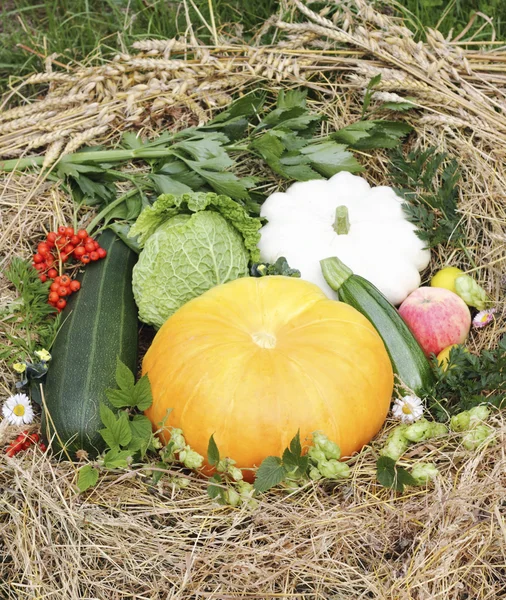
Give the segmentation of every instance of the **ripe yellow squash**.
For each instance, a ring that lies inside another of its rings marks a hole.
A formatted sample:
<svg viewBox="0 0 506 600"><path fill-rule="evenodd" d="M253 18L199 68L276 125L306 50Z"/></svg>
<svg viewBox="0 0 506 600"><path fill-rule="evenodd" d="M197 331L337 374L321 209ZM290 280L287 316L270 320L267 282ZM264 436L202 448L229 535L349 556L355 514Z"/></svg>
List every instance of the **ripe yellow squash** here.
<svg viewBox="0 0 506 600"><path fill-rule="evenodd" d="M143 373L147 373L152 388L153 404L146 413L157 430L171 408L161 436L165 442L169 439L168 427L181 427L190 447L205 456L209 439L213 434L221 455L235 459L239 468L258 466L268 455L280 455L300 428L301 440L309 441L312 432L320 430L340 446L343 456L349 456L371 440L383 424L389 408L393 387L392 367L382 340L368 320L351 306L330 299L314 284L298 279L279 276L258 278L245 277L213 288L176 311L159 330L143 361Z"/></svg>

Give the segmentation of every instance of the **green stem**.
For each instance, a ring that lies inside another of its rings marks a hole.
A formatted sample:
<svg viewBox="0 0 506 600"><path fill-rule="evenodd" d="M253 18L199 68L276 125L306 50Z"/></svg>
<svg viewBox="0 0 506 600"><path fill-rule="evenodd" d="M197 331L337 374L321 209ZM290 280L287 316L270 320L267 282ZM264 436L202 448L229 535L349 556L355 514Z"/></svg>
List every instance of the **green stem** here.
<svg viewBox="0 0 506 600"><path fill-rule="evenodd" d="M66 164L80 163L78 164L109 162L122 162L137 159L150 159L163 158L172 154L172 151L166 147L158 148L141 147L137 149L117 150L105 150L85 152L79 152L63 156L60 160L60 164ZM18 170L23 170L33 166L41 166L44 160L45 156L38 156L19 159L13 159L5 161L0 161L0 171L7 172Z"/></svg>
<svg viewBox="0 0 506 600"><path fill-rule="evenodd" d="M344 282L353 274L352 270L336 257L330 257L320 261L322 272L327 283L334 291L338 291Z"/></svg>
<svg viewBox="0 0 506 600"><path fill-rule="evenodd" d="M459 240L459 245L460 247L463 251L470 263L474 269L478 269L478 267L475 262L473 258L471 256L468 250L463 243L462 240Z"/></svg>
<svg viewBox="0 0 506 600"><path fill-rule="evenodd" d="M335 220L333 226L335 232L339 235L343 235L349 233L350 226L348 208L343 205L336 207Z"/></svg>
<svg viewBox="0 0 506 600"><path fill-rule="evenodd" d="M133 196L138 193L138 189L133 189L119 197L109 204L101 211L98 213L86 228L90 236L94 229L106 215L131 196Z"/></svg>

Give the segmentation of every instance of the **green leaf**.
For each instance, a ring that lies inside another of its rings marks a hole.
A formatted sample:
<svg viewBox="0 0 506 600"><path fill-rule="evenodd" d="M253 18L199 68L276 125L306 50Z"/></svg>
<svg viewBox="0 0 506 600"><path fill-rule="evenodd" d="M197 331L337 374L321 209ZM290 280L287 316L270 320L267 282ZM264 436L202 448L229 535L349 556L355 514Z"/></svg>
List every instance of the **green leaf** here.
<svg viewBox="0 0 506 600"><path fill-rule="evenodd" d="M116 417L113 411L105 404L101 402L99 410L100 412L100 417L102 422L106 428L114 428L116 423Z"/></svg>
<svg viewBox="0 0 506 600"><path fill-rule="evenodd" d="M286 476L287 472L279 457L269 456L263 460L257 471L254 486L255 490L259 492L263 492L279 484Z"/></svg>
<svg viewBox="0 0 506 600"><path fill-rule="evenodd" d="M102 404L100 410L102 420L106 426L104 429L98 430L109 448L113 449L128 445L132 438L132 434L127 413L121 412L118 418L116 418L110 409Z"/></svg>
<svg viewBox="0 0 506 600"><path fill-rule="evenodd" d="M130 422L129 422L132 435L132 438L139 438L145 440L150 441L152 436L152 423L146 416L142 415L134 415Z"/></svg>
<svg viewBox="0 0 506 600"><path fill-rule="evenodd" d="M152 174L148 177L154 182L157 193L162 194L168 193L175 194L181 194L191 192L192 188L186 185L167 175L163 174Z"/></svg>
<svg viewBox="0 0 506 600"><path fill-rule="evenodd" d="M219 474L215 474L209 478L209 483L207 488L207 492L208 496L212 499L221 499L223 502L225 499L224 495L226 490L222 487L223 483L223 479Z"/></svg>
<svg viewBox="0 0 506 600"><path fill-rule="evenodd" d="M391 458L387 456L382 456L377 461L377 478L380 484L385 487L394 489L399 492L403 492L404 486L408 485L412 486L416 485L416 482L409 472L404 468L396 466L396 462Z"/></svg>
<svg viewBox="0 0 506 600"><path fill-rule="evenodd" d="M145 411L151 406L153 401L150 383L147 374L144 374L138 381L135 385L133 389L133 406L137 407L141 411Z"/></svg>
<svg viewBox="0 0 506 600"><path fill-rule="evenodd" d="M135 378L133 374L129 368L124 364L118 356L117 361L115 377L116 382L119 388L126 391L131 391L135 384Z"/></svg>
<svg viewBox="0 0 506 600"><path fill-rule="evenodd" d="M385 109L395 111L406 111L415 108L415 104L409 101L409 98L406 98L406 100L397 102L391 101L382 103L378 108L381 109Z"/></svg>
<svg viewBox="0 0 506 600"><path fill-rule="evenodd" d="M330 177L341 171L347 171L352 173L363 171L363 167L358 162L351 152L347 151L345 146L341 144L337 144L332 141L308 145L300 151L310 162L311 166L325 177Z"/></svg>
<svg viewBox="0 0 506 600"><path fill-rule="evenodd" d="M98 481L99 473L97 469L89 464L84 466L79 469L78 474L77 486L81 493L90 488L95 486Z"/></svg>
<svg viewBox="0 0 506 600"><path fill-rule="evenodd" d="M289 447L292 454L298 458L301 454L302 450L300 440L300 429L295 436L292 439Z"/></svg>
<svg viewBox="0 0 506 600"><path fill-rule="evenodd" d="M217 464L220 460L220 454L218 448L214 439L214 435L211 435L208 445L207 454L207 458L210 465L213 466Z"/></svg>
<svg viewBox="0 0 506 600"><path fill-rule="evenodd" d="M298 469L299 465L299 456L291 452L289 448L286 448L283 453L282 459L282 463L287 472L292 473Z"/></svg>
<svg viewBox="0 0 506 600"><path fill-rule="evenodd" d="M131 455L131 450L119 450L118 448L114 448L105 453L104 458L104 466L111 469L118 468L125 468L129 466L127 460Z"/></svg>
<svg viewBox="0 0 506 600"><path fill-rule="evenodd" d="M133 406L132 401L132 392L123 390L113 389L108 388L104 391L111 405L116 408L122 408L129 407Z"/></svg>
<svg viewBox="0 0 506 600"><path fill-rule="evenodd" d="M366 89L363 102L361 115L364 116L368 109L371 101L372 96L374 92L373 88L379 84L381 80L381 74L377 74L376 76L372 77L367 86Z"/></svg>

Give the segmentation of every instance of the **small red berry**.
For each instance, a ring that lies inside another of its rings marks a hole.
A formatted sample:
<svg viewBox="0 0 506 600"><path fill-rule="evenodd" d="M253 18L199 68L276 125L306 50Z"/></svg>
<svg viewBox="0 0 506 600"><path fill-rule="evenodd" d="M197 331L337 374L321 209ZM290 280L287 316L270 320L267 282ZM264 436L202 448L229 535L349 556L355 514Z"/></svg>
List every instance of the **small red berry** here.
<svg viewBox="0 0 506 600"><path fill-rule="evenodd" d="M86 248L85 250L84 246L77 246L74 250L73 254L75 258L79 258L85 254L86 254Z"/></svg>
<svg viewBox="0 0 506 600"><path fill-rule="evenodd" d="M88 264L91 260L90 256L86 254L81 257L81 262L84 264Z"/></svg>
<svg viewBox="0 0 506 600"><path fill-rule="evenodd" d="M80 282L76 280L74 280L70 282L70 286L69 286L73 293L79 290L81 286Z"/></svg>
<svg viewBox="0 0 506 600"><path fill-rule="evenodd" d="M98 242L96 241L94 241L94 249L97 250L98 250L98 249L100 246Z"/></svg>
<svg viewBox="0 0 506 600"><path fill-rule="evenodd" d="M77 233L77 237L81 240L85 240L88 238L88 234L86 230L84 229L80 229Z"/></svg>
<svg viewBox="0 0 506 600"><path fill-rule="evenodd" d="M85 251L89 253L94 251L95 249L94 243L92 242L86 242L85 245ZM34 260L35 262L35 258L34 256Z"/></svg>
<svg viewBox="0 0 506 600"><path fill-rule="evenodd" d="M53 268L49 269L49 270L47 274L51 279L55 279L58 275L58 273L56 269ZM56 283L58 283L57 281Z"/></svg>
<svg viewBox="0 0 506 600"><path fill-rule="evenodd" d="M68 287L69 286L71 282L71 278L67 275L62 275L60 281L61 285Z"/></svg>
<svg viewBox="0 0 506 600"><path fill-rule="evenodd" d="M46 238L48 243L54 244L55 243L57 238L57 234L54 232L49 232Z"/></svg>
<svg viewBox="0 0 506 600"><path fill-rule="evenodd" d="M74 229L71 227L66 227L65 234L67 237L72 238L70 237L74 236Z"/></svg>
<svg viewBox="0 0 506 600"><path fill-rule="evenodd" d="M67 296L68 294L68 290L66 286L61 285L57 291L57 294L61 297Z"/></svg>
<svg viewBox="0 0 506 600"><path fill-rule="evenodd" d="M59 294L55 291L51 291L49 294L48 299L50 303L56 303L60 298Z"/></svg>
<svg viewBox="0 0 506 600"><path fill-rule="evenodd" d="M39 271L44 271L47 267L47 266L45 262L35 263L35 268Z"/></svg>
<svg viewBox="0 0 506 600"><path fill-rule="evenodd" d="M37 264L37 263L41 263L44 261L44 257L39 253L37 253L33 255L33 262Z"/></svg>
<svg viewBox="0 0 506 600"><path fill-rule="evenodd" d="M92 251L89 255L89 256L92 261L96 261L100 259L99 255L96 251Z"/></svg>
<svg viewBox="0 0 506 600"><path fill-rule="evenodd" d="M58 283L62 282L61 281L61 276L56 276L55 278L55 282Z"/></svg>
<svg viewBox="0 0 506 600"><path fill-rule="evenodd" d="M63 225L58 227L58 233L61 235L59 236L64 236L66 235L67 227Z"/></svg>
<svg viewBox="0 0 506 600"><path fill-rule="evenodd" d="M39 445L39 449L40 448L42 452L45 452L47 449L46 445L44 443L40 443Z"/></svg>
<svg viewBox="0 0 506 600"><path fill-rule="evenodd" d="M65 299L61 298L57 301L56 306L60 311L64 309L66 307L67 303Z"/></svg>
<svg viewBox="0 0 506 600"><path fill-rule="evenodd" d="M65 237L59 237L56 241L56 246L60 249L62 249L67 243L67 241Z"/></svg>
<svg viewBox="0 0 506 600"><path fill-rule="evenodd" d="M73 235L73 237L72 235L69 241L73 246L77 246L80 242L81 241L77 235Z"/></svg>
<svg viewBox="0 0 506 600"><path fill-rule="evenodd" d="M97 251L98 254L101 259L106 257L107 255L107 251L103 248L99 247Z"/></svg>
<svg viewBox="0 0 506 600"><path fill-rule="evenodd" d="M37 251L41 256L46 257L50 254L50 249L47 243L42 242L40 243L39 243L37 247Z"/></svg>
<svg viewBox="0 0 506 600"><path fill-rule="evenodd" d="M39 274L39 278L42 283L45 283L47 280L47 276L45 274L41 274L40 276Z"/></svg>

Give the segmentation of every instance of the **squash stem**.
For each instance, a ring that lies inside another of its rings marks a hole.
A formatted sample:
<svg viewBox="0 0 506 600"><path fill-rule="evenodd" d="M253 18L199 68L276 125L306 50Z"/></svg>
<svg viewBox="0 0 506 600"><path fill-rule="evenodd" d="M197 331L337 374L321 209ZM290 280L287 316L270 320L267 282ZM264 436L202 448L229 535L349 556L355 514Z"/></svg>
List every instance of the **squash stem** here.
<svg viewBox="0 0 506 600"><path fill-rule="evenodd" d="M336 257L330 257L320 261L322 272L327 283L334 291L338 291L344 282L353 274L352 270Z"/></svg>
<svg viewBox="0 0 506 600"><path fill-rule="evenodd" d="M335 232L339 235L343 235L349 233L350 226L348 208L343 205L336 207L335 220L333 226Z"/></svg>

